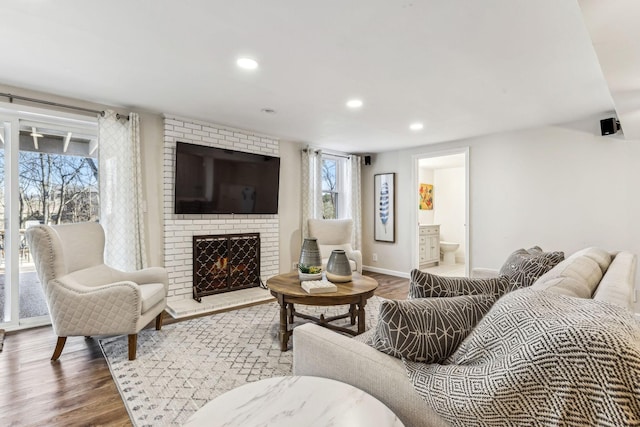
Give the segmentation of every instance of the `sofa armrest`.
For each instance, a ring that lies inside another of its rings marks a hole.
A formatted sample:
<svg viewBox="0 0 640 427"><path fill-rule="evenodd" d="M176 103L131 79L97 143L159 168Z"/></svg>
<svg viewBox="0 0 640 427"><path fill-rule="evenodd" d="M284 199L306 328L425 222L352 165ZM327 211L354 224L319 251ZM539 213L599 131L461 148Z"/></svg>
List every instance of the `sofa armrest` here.
<svg viewBox="0 0 640 427"><path fill-rule="evenodd" d="M471 278L475 278L479 279L486 278L495 278L499 276L499 270L495 269L485 268L474 268L471 272Z"/></svg>
<svg viewBox="0 0 640 427"><path fill-rule="evenodd" d="M399 417L406 427L431 426L444 426L448 425L429 407L415 391L409 380L403 362L376 350L368 345L316 325L308 323L297 327L293 330L293 375L304 375L324 377L347 383L368 393L382 402Z"/></svg>

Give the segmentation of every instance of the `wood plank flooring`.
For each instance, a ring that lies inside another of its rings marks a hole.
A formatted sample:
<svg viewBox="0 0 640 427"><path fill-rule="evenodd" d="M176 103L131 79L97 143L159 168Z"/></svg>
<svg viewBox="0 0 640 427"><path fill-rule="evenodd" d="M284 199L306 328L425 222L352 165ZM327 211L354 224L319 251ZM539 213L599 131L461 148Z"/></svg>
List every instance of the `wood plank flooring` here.
<svg viewBox="0 0 640 427"><path fill-rule="evenodd" d="M129 417L98 344L97 340L80 337L69 337L59 362L50 363L50 359L57 338L50 327L42 327L6 334L3 350L0 354L0 426L132 426ZM408 291L408 279L376 273L364 273L380 282L375 294L385 298L406 299Z"/></svg>

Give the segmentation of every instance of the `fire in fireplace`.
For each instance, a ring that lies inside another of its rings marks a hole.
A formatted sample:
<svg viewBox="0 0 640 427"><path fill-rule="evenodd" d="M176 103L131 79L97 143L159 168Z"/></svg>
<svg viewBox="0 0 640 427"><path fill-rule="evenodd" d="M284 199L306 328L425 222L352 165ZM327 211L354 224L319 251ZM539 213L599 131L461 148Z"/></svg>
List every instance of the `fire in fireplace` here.
<svg viewBox="0 0 640 427"><path fill-rule="evenodd" d="M253 287L261 286L260 271L260 240L259 233L193 236L193 298L199 302L203 296Z"/></svg>

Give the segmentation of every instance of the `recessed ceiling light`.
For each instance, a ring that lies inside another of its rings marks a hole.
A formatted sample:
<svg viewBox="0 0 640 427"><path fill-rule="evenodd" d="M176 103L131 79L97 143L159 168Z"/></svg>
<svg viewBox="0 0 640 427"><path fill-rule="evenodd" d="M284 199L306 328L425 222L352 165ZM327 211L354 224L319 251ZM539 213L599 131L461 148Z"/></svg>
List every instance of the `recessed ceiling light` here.
<svg viewBox="0 0 640 427"><path fill-rule="evenodd" d="M254 59L243 57L244 58L239 58L236 63L238 64L236 65L244 69L251 70L255 69L258 67L258 63Z"/></svg>
<svg viewBox="0 0 640 427"><path fill-rule="evenodd" d="M358 99L352 99L348 101L347 101L346 105L350 108L358 108L362 107L363 103L362 100Z"/></svg>
<svg viewBox="0 0 640 427"><path fill-rule="evenodd" d="M416 131L422 130L424 126L422 123L418 122L414 123L412 123L409 127L411 130Z"/></svg>

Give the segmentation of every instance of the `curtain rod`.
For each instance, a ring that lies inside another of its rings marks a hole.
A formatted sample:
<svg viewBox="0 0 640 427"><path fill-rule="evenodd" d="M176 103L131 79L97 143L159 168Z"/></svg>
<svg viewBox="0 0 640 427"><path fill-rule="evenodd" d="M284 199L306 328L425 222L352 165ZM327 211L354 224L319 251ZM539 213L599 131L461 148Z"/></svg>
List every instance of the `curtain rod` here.
<svg viewBox="0 0 640 427"><path fill-rule="evenodd" d="M31 102L60 107L97 114L104 116L105 112L100 110L96 110L64 104L49 101L33 98L15 95L8 93L0 93L0 96L4 97L9 98L9 102L12 103L14 99Z"/></svg>
<svg viewBox="0 0 640 427"><path fill-rule="evenodd" d="M324 153L331 156L343 158L350 159L351 155L343 155L330 152L322 152ZM301 151L306 152L310 150L306 148ZM316 153L318 153L318 151L323 151L321 150L311 150L314 151Z"/></svg>

